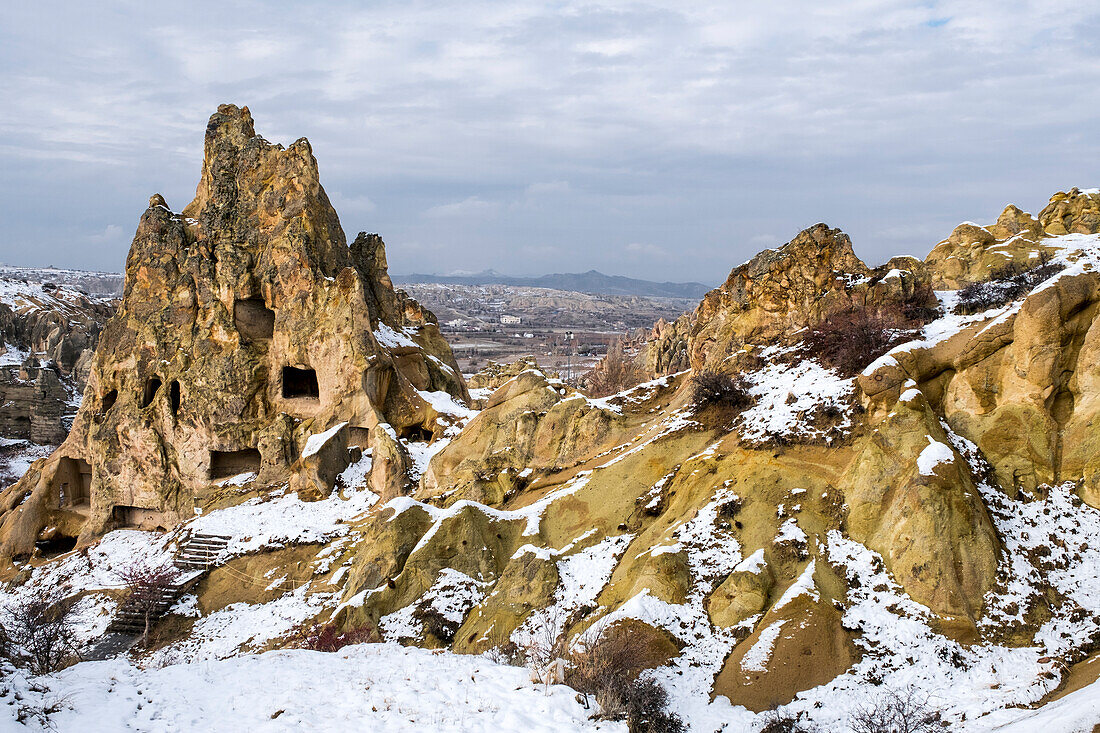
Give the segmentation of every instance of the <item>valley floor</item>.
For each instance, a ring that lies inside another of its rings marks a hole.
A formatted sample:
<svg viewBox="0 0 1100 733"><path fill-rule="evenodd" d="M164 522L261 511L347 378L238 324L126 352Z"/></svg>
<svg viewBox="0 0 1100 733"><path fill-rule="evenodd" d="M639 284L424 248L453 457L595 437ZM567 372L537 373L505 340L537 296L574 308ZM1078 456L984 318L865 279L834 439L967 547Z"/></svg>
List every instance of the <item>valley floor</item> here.
<svg viewBox="0 0 1100 733"><path fill-rule="evenodd" d="M38 679L47 689L41 692L21 691L26 702L57 703L61 709L50 717L48 728L32 720L25 726L6 716L0 717L0 731L56 730L60 732L113 733L122 731L232 733L267 731L523 731L528 732L589 731L626 732L624 723L593 722L571 689L560 686L544 687L532 684L525 669L499 665L487 659L388 644L367 644L346 647L337 654L288 649L218 661L174 665L142 670L123 660L80 663L53 677Z"/></svg>
<svg viewBox="0 0 1100 733"><path fill-rule="evenodd" d="M34 691L27 680L15 680L13 687L25 706L56 706L47 723L33 718L19 724L13 715L0 716L0 733L52 730L60 732L108 733L140 731L145 733L275 731L394 731L531 732L600 731L626 733L624 723L588 720L593 711L585 709L569 687L531 684L526 669L501 665L485 657L453 654L385 643L349 646L336 653L284 650L220 660L142 669L123 659L78 664L55 676L36 679ZM1089 733L1100 718L1100 681L1036 710L1005 709L961 729L967 733ZM732 716L726 731L754 730L744 717ZM0 699L13 714L17 710L11 695Z"/></svg>

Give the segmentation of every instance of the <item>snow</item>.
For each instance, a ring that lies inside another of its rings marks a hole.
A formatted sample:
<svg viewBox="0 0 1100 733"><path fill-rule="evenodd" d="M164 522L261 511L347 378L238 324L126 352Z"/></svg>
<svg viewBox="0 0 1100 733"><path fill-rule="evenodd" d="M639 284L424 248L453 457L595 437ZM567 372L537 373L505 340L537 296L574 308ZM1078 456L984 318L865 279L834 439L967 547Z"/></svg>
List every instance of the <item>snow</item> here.
<svg viewBox="0 0 1100 733"><path fill-rule="evenodd" d="M600 731L626 733L623 723L588 721L593 711L584 709L569 687L532 685L525 670L498 664L484 657L451 654L387 644L366 644L346 647L336 653L284 650L196 664L181 664L142 670L122 660L81 663L43 682L49 689L40 698L62 698L62 710L51 717L53 729L61 733L122 733L129 730L162 733L200 730L212 733L236 733L240 731L426 731L529 731L533 733L557 733L561 731ZM29 730L11 718L2 718L0 732Z"/></svg>
<svg viewBox="0 0 1100 733"><path fill-rule="evenodd" d="M295 494L277 492L264 497L257 497L235 506L210 512L191 521L187 526L194 532L231 536L225 552L229 555L241 555L267 548L276 548L294 544L322 542L347 534L350 530L348 523L368 511L378 501L378 496L367 489L336 491L321 501L304 502Z"/></svg>
<svg viewBox="0 0 1100 733"><path fill-rule="evenodd" d="M461 403L445 391L440 390L436 391L418 391L418 394L427 402L439 413L456 417L467 420L477 414L476 411L470 409Z"/></svg>
<svg viewBox="0 0 1100 733"><path fill-rule="evenodd" d="M775 644L786 621L780 620L769 625L761 633L756 642L743 656L741 662L741 669L747 672L767 672L767 664L770 660Z"/></svg>
<svg viewBox="0 0 1100 733"><path fill-rule="evenodd" d="M834 408L840 417L836 427L842 430L850 425L850 400L854 387L853 380L840 377L835 371L825 368L813 360L807 359L796 364L770 363L748 376L752 384L748 391L757 402L740 416L741 436L749 442L762 442L771 438L786 437L810 438L819 437L832 438L821 429L810 424L809 419L815 411L828 407Z"/></svg>
<svg viewBox="0 0 1100 733"><path fill-rule="evenodd" d="M149 666L161 666L182 662L194 663L228 658L245 651L259 651L270 641L286 637L306 622L332 606L334 595L325 593L309 594L307 585L303 585L269 602L258 604L236 603L197 619L190 633L186 638L157 651L146 661Z"/></svg>
<svg viewBox="0 0 1100 733"><path fill-rule="evenodd" d="M469 610L483 599L487 583L473 578L452 568L443 568L430 588L414 603L384 617L380 621L380 626L387 641L397 641L405 639L416 640L422 638L424 632L423 625L414 613L421 608L433 610L457 628L463 621Z"/></svg>
<svg viewBox="0 0 1100 733"><path fill-rule="evenodd" d="M803 596L808 596L815 601L821 599L813 578L816 568L816 560L811 560L799 577L791 585L774 605L771 610L778 611L797 598Z"/></svg>
<svg viewBox="0 0 1100 733"><path fill-rule="evenodd" d="M308 458L318 453L329 440L348 424L347 422L342 422L321 433L312 435L308 438L302 453L302 458Z"/></svg>
<svg viewBox="0 0 1100 733"><path fill-rule="evenodd" d="M404 331L398 332L388 325L380 321L377 328L374 333L377 341L384 346L391 349L417 346L416 342Z"/></svg>
<svg viewBox="0 0 1100 733"><path fill-rule="evenodd" d="M468 390L472 401L478 401L487 400L493 394L494 390L490 388L471 388Z"/></svg>
<svg viewBox="0 0 1100 733"><path fill-rule="evenodd" d="M809 541L806 533L799 527L796 520L793 517L788 519L781 525L775 538L776 544L793 543L804 545Z"/></svg>
<svg viewBox="0 0 1100 733"><path fill-rule="evenodd" d="M968 732L993 731L1000 733L1035 733L1040 730L1049 733L1091 733L1100 719L1100 682L1096 682L1066 695L1035 710L1007 709L965 728ZM1002 722L1009 718L1012 722Z"/></svg>
<svg viewBox="0 0 1100 733"><path fill-rule="evenodd" d="M950 447L935 440L930 436L926 436L929 442L920 453L917 460L918 469L921 475L934 476L936 466L953 463L955 459L954 453Z"/></svg>
<svg viewBox="0 0 1100 733"><path fill-rule="evenodd" d="M743 560L735 566L734 572L748 572L754 574L760 574L766 566L766 562L763 548L759 549Z"/></svg>
<svg viewBox="0 0 1100 733"><path fill-rule="evenodd" d="M521 646L552 636L560 636L562 622L580 608L594 605L599 594L607 584L619 559L633 538L630 534L609 537L585 549L566 556L557 562L559 582L555 590L554 602L548 608L535 610L512 634L511 639ZM563 553L583 538L579 538L563 549ZM600 626L594 633L599 633Z"/></svg>
<svg viewBox="0 0 1100 733"><path fill-rule="evenodd" d="M0 438L0 490L8 485L6 477L10 477L13 484L26 473L34 461L49 456L55 450L57 446L45 445L38 445L25 440L17 439Z"/></svg>

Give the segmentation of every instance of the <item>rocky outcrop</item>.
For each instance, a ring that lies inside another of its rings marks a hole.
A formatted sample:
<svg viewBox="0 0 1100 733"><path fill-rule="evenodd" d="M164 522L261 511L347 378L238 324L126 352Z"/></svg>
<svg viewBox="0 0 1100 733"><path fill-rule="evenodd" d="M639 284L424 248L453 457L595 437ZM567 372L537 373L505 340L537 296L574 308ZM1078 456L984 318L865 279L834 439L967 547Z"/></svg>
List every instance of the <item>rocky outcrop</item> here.
<svg viewBox="0 0 1100 733"><path fill-rule="evenodd" d="M319 179L316 162L305 138L285 148L256 135L248 108L221 106L207 125L202 173L194 200L180 214L172 211L161 196L154 195L140 221L127 261L124 298L100 337L82 405L66 443L8 491L0 527L0 547L7 556L29 554L41 531L61 515L81 517L81 542L117 526L168 527L192 515L220 478L249 472L259 486L284 483L297 468L329 478L343 466L311 467L300 459L319 448L309 442L336 425L365 433L386 422L398 435L432 436L449 424L427 395L440 391L464 401L468 391L432 314L393 288L386 273L384 246L379 236L362 234L349 246ZM316 494L325 495L332 486L317 486ZM347 465L347 451L336 459Z"/></svg>
<svg viewBox="0 0 1100 733"><path fill-rule="evenodd" d="M508 364L504 364L489 360L485 367L469 378L467 384L470 389L480 389L494 391L518 375L526 371L533 370L542 372L546 377L556 379L558 374L541 369L534 358L524 357Z"/></svg>
<svg viewBox="0 0 1100 733"><path fill-rule="evenodd" d="M60 444L65 438L68 430L62 419L73 415L72 403L73 395L63 382L56 368L38 366L36 360L32 359L20 367L0 367L0 436L7 438L23 439L42 444Z"/></svg>
<svg viewBox="0 0 1100 733"><path fill-rule="evenodd" d="M765 345L786 342L804 328L811 327L848 308L856 307L876 309L901 308L907 305L932 309L936 304L926 271L912 258L896 258L874 272L855 255L849 237L839 230L817 223L777 250L766 250L732 271L724 284L706 295L694 313L689 345L690 365L695 370L716 368L747 344Z"/></svg>
<svg viewBox="0 0 1100 733"><path fill-rule="evenodd" d="M560 471L575 466L605 446L619 419L617 413L593 403L559 381L549 379L540 370L524 370L490 395L484 409L463 429L462 433L431 460L422 482L424 496L434 497L446 493L447 502L469 498L490 505L499 504L527 486L537 474Z"/></svg>
<svg viewBox="0 0 1100 733"><path fill-rule="evenodd" d="M89 296L76 290L51 283L40 283L0 278L0 346L6 351L17 351L32 354L47 362L63 377L73 377L82 390L87 377L91 358L104 324L115 309L110 301ZM0 364L4 358L4 352L0 352Z"/></svg>
<svg viewBox="0 0 1100 733"><path fill-rule="evenodd" d="M956 289L971 283L987 281L992 274L1007 267L1027 268L1051 251L1044 238L1072 233L1093 234L1100 231L1100 193L1073 188L1067 193L1057 192L1036 218L1013 205L1007 206L994 225L983 226L970 222L961 223L949 237L936 245L925 259L925 263L933 274L933 286L937 289Z"/></svg>
<svg viewBox="0 0 1100 733"><path fill-rule="evenodd" d="M671 322L660 320L654 325L646 340L644 356L646 373L651 379L683 371L689 368L689 356L688 343L692 329L693 321L691 314L685 314Z"/></svg>
<svg viewBox="0 0 1100 733"><path fill-rule="evenodd" d="M381 239L364 233L347 247L304 140L282 149L255 136L247 110L223 106L208 128L203 175L195 201L178 215L156 196L143 218L128 262L125 302L104 331L81 410L66 444L0 497L0 537L7 552L26 554L36 541L90 540L109 527L167 527L203 507L197 526L221 508L254 496L250 509L296 498L348 510L326 532L306 533L296 549L241 558L210 580L220 607L274 597L278 581L236 589L229 567L266 579L282 561L320 619L345 629L380 628L387 639L477 653L543 643L555 652L591 642L603 629L628 627L656 651L650 664L675 667L657 674L755 711L791 703L810 716L833 695L921 680L978 682L986 696L1029 663L1044 694L1058 663L1071 663L1095 638L1096 585L1082 582L1099 560L1085 540L1100 533L1100 495L1100 325L1100 243L1095 232L1096 193L1058 194L1036 219L1011 206L992 226L962 225L924 261L901 256L876 269L864 265L843 233L820 223L735 269L689 316L661 324L632 345L655 379L605 398L593 399L526 363L496 366L477 378L480 412L466 410L467 391L431 315L390 285ZM1055 257L1048 279L983 312L955 313L931 288L972 282L1009 263ZM895 346L855 376L830 368L804 337L854 313L905 316L857 322ZM696 399L694 378L703 369L741 372L712 399ZM325 544L306 568L310 542ZM1077 515L1088 517L1088 533L1074 526ZM799 696L842 675L834 686Z"/></svg>
<svg viewBox="0 0 1100 733"><path fill-rule="evenodd" d="M1066 234L1094 234L1100 232L1100 190L1094 188L1084 192L1076 187L1067 192L1060 192L1052 196L1048 205L1040 212L1039 221L1044 233L1051 236Z"/></svg>

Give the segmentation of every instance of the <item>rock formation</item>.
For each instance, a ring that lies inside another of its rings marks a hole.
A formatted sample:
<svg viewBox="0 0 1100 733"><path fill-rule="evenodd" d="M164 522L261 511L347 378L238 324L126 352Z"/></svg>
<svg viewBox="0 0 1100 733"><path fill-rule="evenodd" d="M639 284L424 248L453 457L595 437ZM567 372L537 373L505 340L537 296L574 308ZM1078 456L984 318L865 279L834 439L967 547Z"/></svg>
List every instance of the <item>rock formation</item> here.
<svg viewBox="0 0 1100 733"><path fill-rule="evenodd" d="M371 448L391 444L386 427L398 435L440 433L446 424L425 394L442 391L463 401L469 395L433 315L394 289L387 276L383 242L377 235L361 234L349 245L319 180L317 163L305 138L285 148L257 136L248 109L225 105L207 125L202 173L194 200L177 214L156 194L142 216L127 259L124 297L102 334L81 407L67 441L48 459L37 464L3 498L0 546L8 556L27 555L48 528L60 527L85 543L115 527L167 528L195 515L221 478L251 472L256 485L275 485L295 474L301 484L318 475L307 466L307 440L338 425L344 439ZM331 484L314 487L324 495Z"/></svg>

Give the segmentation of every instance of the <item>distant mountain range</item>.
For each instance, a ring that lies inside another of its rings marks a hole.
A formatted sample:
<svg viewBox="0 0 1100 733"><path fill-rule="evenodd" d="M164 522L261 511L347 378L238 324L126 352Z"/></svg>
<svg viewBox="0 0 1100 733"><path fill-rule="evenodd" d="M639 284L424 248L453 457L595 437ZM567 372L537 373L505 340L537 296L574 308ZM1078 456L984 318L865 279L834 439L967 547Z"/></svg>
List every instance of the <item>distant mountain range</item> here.
<svg viewBox="0 0 1100 733"><path fill-rule="evenodd" d="M392 275L394 283L428 283L474 285L501 285L521 287L536 287L603 295L629 295L653 297L681 298L698 300L713 287L696 282L679 283L671 282L658 282L619 276L606 275L595 270L579 273L557 273L534 277L519 277L504 275L490 269L479 273L457 273L444 275L426 274Z"/></svg>
<svg viewBox="0 0 1100 733"><path fill-rule="evenodd" d="M432 283L474 285L501 285L521 287L535 287L602 295L659 297L698 300L713 287L697 282L659 282L605 274L592 270L582 273L557 273L534 277L521 277L505 275L490 269L479 273L457 272L443 275L427 274L391 275L394 283ZM57 268L29 268L0 265L0 278L38 282L53 282L78 288L95 295L121 295L124 277L119 273L94 272Z"/></svg>

